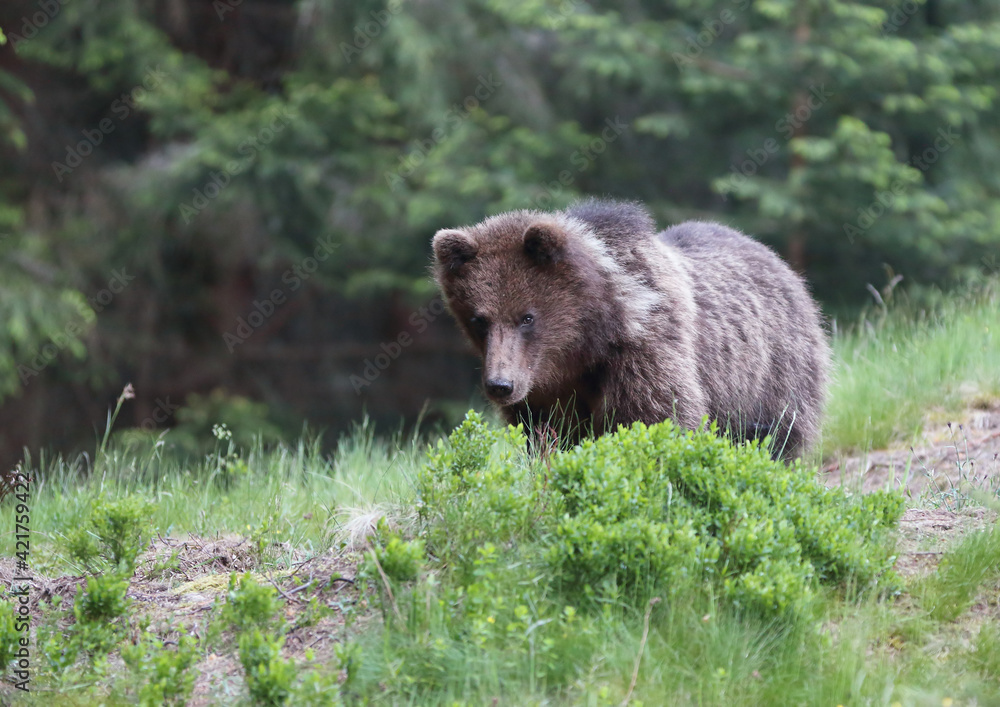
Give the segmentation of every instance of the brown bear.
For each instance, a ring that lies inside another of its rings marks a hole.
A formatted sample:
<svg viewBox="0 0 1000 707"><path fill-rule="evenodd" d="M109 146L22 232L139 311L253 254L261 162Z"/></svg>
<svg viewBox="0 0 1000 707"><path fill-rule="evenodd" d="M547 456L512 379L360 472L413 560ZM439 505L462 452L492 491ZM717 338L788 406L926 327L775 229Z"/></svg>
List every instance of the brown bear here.
<svg viewBox="0 0 1000 707"><path fill-rule="evenodd" d="M590 200L556 213L517 211L494 216L475 226L438 231L433 240L435 278L456 321L482 357L484 390L508 421L542 429L561 428L569 417L580 423L569 436L606 433L617 424L639 421L650 424L669 418L689 429L698 428L706 417L740 439L771 436L774 455L787 459L801 454L818 436L830 354L819 311L802 280L772 250L723 224L688 221L659 233L646 208L636 203Z"/></svg>

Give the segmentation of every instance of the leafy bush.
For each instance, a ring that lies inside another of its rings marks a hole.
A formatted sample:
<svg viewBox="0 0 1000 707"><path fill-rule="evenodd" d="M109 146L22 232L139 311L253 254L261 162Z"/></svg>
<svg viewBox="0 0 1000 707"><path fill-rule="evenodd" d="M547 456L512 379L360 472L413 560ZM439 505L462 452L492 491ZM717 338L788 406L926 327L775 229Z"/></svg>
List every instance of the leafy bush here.
<svg viewBox="0 0 1000 707"><path fill-rule="evenodd" d="M435 555L441 563L468 579L479 556L477 550L487 542L503 546L519 537L531 534L536 509L541 503L535 477L515 457L516 450L525 449L524 435L512 427L503 435L487 428L479 414L469 411L465 420L451 435L446 445L442 439L429 451L427 464L418 477L418 510L421 521L420 531L429 552Z"/></svg>
<svg viewBox="0 0 1000 707"><path fill-rule="evenodd" d="M3 598L0 602L0 673L6 674L7 667L15 658L19 649L19 642L23 634L16 629L15 614L15 604Z"/></svg>
<svg viewBox="0 0 1000 707"><path fill-rule="evenodd" d="M98 501L92 509L89 517L83 525L67 535L66 542L70 555L90 571L96 572L97 560L103 560L125 576L132 576L138 556L146 547L152 534L149 519L154 507L151 503L137 496L129 496L115 501Z"/></svg>
<svg viewBox="0 0 1000 707"><path fill-rule="evenodd" d="M270 586L258 584L253 575L247 573L238 578L236 574L231 574L227 596L227 600L222 612L222 620L240 634L255 628L269 630L275 626L275 616L279 608L276 591Z"/></svg>
<svg viewBox="0 0 1000 707"><path fill-rule="evenodd" d="M565 594L593 596L600 591L622 592L638 606L655 593L707 582L736 606L774 615L796 615L807 606L818 582L836 583L851 579L859 586L892 585L892 556L880 537L901 516L903 504L899 494L877 493L858 499L820 485L808 468L773 461L764 449L753 444L735 447L712 432L685 432L668 421L650 427L640 423L548 457L544 471L513 459L513 448L524 446L523 434L511 429L503 439L472 412L445 445L438 443L420 479L422 528L429 552L458 574L466 587L485 549L526 542L520 553L525 562L548 565L555 583Z"/></svg>
<svg viewBox="0 0 1000 707"><path fill-rule="evenodd" d="M898 494L878 493L856 500L816 482L812 470L773 461L763 448L753 445L737 447L711 433L683 432L669 421L649 427L640 423L552 457L550 481L564 514L556 521L555 540L545 552L565 587L589 590L608 580L641 598L693 580L709 580L721 586L723 595L739 607L752 607L765 613L795 613L806 607L817 581L835 582L850 578L865 586L887 579L894 559L886 548L873 541L902 515L902 499Z"/></svg>
<svg viewBox="0 0 1000 707"><path fill-rule="evenodd" d="M137 682L140 686L137 691L139 704L143 707L158 707L162 705L185 705L194 688L195 673L189 669L197 662L197 652L193 641L185 636L181 636L175 650L169 649L153 635L145 634L139 642L134 645L121 647L121 655L124 661L134 673Z"/></svg>
<svg viewBox="0 0 1000 707"><path fill-rule="evenodd" d="M653 426L637 425L540 459L530 455L521 429L492 430L472 411L449 438L428 450L426 467L418 474L418 537L410 542L380 531L375 555L394 584L392 595L379 591L388 632L365 657L365 681L374 661L382 661L380 688L389 702L412 703L451 694L494 696L527 679L531 689L565 688L578 680L580 666L592 661L609 625L636 622L656 595L670 598L669 609L680 613L720 605L749 616L794 627L820 584L883 589L894 582L890 549L881 536L902 514L902 497L887 493L858 498L821 486L806 467L775 462L759 445L735 447L712 432L686 432L667 422Z"/></svg>
<svg viewBox="0 0 1000 707"><path fill-rule="evenodd" d="M87 577L85 590L78 591L73 610L76 622L70 629L68 638L70 643L76 644L93 662L102 660L114 649L124 632L124 622L129 606L127 597L128 579L117 573Z"/></svg>
<svg viewBox="0 0 1000 707"><path fill-rule="evenodd" d="M280 658L280 650L283 644L283 638L265 635L255 626L239 636L239 659L244 669L247 687L254 704L272 706L285 704L291 695L296 672L293 661Z"/></svg>
<svg viewBox="0 0 1000 707"><path fill-rule="evenodd" d="M409 582L416 579L425 562L425 549L423 540L404 541L398 534L387 531L384 519L380 519L377 531L375 548L366 556L359 569L359 576L365 579L380 581L378 570L379 566L391 582Z"/></svg>

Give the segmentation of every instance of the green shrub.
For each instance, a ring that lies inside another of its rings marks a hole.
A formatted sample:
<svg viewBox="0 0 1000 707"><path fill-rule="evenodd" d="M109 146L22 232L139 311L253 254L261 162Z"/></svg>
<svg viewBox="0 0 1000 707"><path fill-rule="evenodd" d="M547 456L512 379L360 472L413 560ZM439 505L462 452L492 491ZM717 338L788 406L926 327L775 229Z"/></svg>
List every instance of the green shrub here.
<svg viewBox="0 0 1000 707"><path fill-rule="evenodd" d="M591 587L610 581L641 602L654 593L705 579L722 587L723 596L738 606L775 614L798 613L808 604L817 580L837 583L849 577L866 586L881 580L892 581L890 570L894 560L887 548L873 541L902 514L902 498L897 494L876 493L858 500L817 483L813 472L796 463L789 466L773 461L763 448L751 444L735 447L712 432L684 432L669 421L648 427L640 423L551 457L549 478L563 512L555 526L555 539L545 553L565 588Z"/></svg>
<svg viewBox="0 0 1000 707"><path fill-rule="evenodd" d="M124 627L119 619L125 618L129 607L127 596L128 579L118 574L111 574L87 577L85 589L78 591L73 607L73 611L76 622L71 627L68 637L69 642L77 645L93 662L104 659L115 647L123 635Z"/></svg>
<svg viewBox="0 0 1000 707"><path fill-rule="evenodd" d="M79 641L72 640L72 636L66 636L60 628L58 622L62 605L62 598L57 595L52 598L51 603L40 603L39 607L42 615L37 631L36 644L42 657L43 670L56 679L61 679L66 675L66 671L75 664L79 655Z"/></svg>
<svg viewBox="0 0 1000 707"><path fill-rule="evenodd" d="M145 633L140 641L133 645L122 647L121 656L133 673L135 680L140 686L137 691L138 702L143 707L158 707L162 705L185 705L194 689L195 673L189 669L197 662L197 652L193 641L185 636L181 636L175 649L169 649L155 636Z"/></svg>
<svg viewBox="0 0 1000 707"><path fill-rule="evenodd" d="M222 611L222 621L241 634L254 628L267 631L275 627L275 617L280 607L274 587L258 584L252 574L247 573L239 577L234 573L230 577L226 603Z"/></svg>
<svg viewBox="0 0 1000 707"><path fill-rule="evenodd" d="M367 554L359 569L359 576L367 580L373 580L377 583L381 581L378 570L379 566L390 581L402 583L412 581L416 579L425 562L425 549L423 540L404 541L397 533L389 532L386 528L384 519L380 519L376 533L375 546L371 552Z"/></svg>
<svg viewBox="0 0 1000 707"><path fill-rule="evenodd" d="M283 644L283 638L267 636L258 628L254 627L241 634L239 638L239 658L245 672L246 682L253 704L271 706L282 705L286 703L291 694L296 672L293 661L280 658L280 650Z"/></svg>
<svg viewBox="0 0 1000 707"><path fill-rule="evenodd" d="M7 600L0 600L0 673L5 674L7 667L15 658L20 648L19 643L20 639L28 634L17 631L14 611L15 604Z"/></svg>
<svg viewBox="0 0 1000 707"><path fill-rule="evenodd" d="M130 576L134 571L138 555L147 547L153 531L149 521L155 505L137 496L129 496L115 501L99 500L92 509L88 518L82 526L67 534L66 543L71 557L80 563L91 572L97 572L97 559L103 560L113 568Z"/></svg>
<svg viewBox="0 0 1000 707"><path fill-rule="evenodd" d="M465 420L451 435L447 443L441 440L429 451L427 464L418 476L418 510L421 521L420 536L426 543L427 552L434 555L439 562L468 579L478 557L477 548L488 542L502 545L531 532L536 508L540 500L535 486L536 480L529 467L515 459L515 451L525 449L525 439L520 430L509 428L504 436L487 427L478 413L470 410Z"/></svg>
<svg viewBox="0 0 1000 707"><path fill-rule="evenodd" d="M763 448L750 444L735 446L712 431L696 433L682 430L669 421L650 426L639 423L548 457L544 468L515 459L513 449L524 448L523 434L511 428L504 438L488 429L477 414L470 413L448 442L432 450L420 479L422 530L429 552L458 575L458 584L468 587L484 546L507 547L519 542L524 562L547 564L556 585L571 596L612 590L640 606L655 593L670 593L680 587L707 583L735 606L775 615L793 615L805 610L819 582L836 584L850 579L858 586L893 586L892 555L880 537L902 515L902 496L880 492L858 499L821 485L808 468L773 461Z"/></svg>

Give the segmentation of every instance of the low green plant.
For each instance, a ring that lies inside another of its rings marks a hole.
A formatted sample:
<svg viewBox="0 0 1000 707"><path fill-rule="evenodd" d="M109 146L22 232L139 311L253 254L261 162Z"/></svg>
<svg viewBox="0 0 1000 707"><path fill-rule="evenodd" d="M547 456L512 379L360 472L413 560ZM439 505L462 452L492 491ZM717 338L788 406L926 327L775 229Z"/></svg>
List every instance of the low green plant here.
<svg viewBox="0 0 1000 707"><path fill-rule="evenodd" d="M544 465L512 456L524 445L523 435L512 429L503 437L490 429L472 412L445 444L432 451L420 480L422 531L429 551L467 586L487 547L505 547L516 541L526 562L547 565L555 586L570 595L594 598L606 591L641 607L650 596L692 584L712 586L734 604L768 614L798 614L806 608L819 582L894 587L892 548L880 541L903 512L900 494L879 492L858 499L821 485L804 465L775 462L759 445L734 446L711 431L696 433L682 430L669 421L648 427L640 423L547 457Z"/></svg>
<svg viewBox="0 0 1000 707"><path fill-rule="evenodd" d="M891 569L894 559L888 546L878 541L899 518L904 508L900 494L877 492L858 499L820 485L809 468L772 461L765 448L749 443L737 447L713 433L686 432L668 421L650 427L639 423L552 457L549 470L553 506L561 512L545 555L562 585L572 590L581 586L590 596L601 586L615 586L639 604L657 592L668 592L693 582L714 584L736 607L747 607L766 614L800 614L807 606L819 581L836 584L849 578L859 586L895 585Z"/></svg>
<svg viewBox="0 0 1000 707"><path fill-rule="evenodd" d="M7 667L15 658L20 648L19 642L22 637L26 637L26 633L22 633L17 630L14 611L15 607L13 603L5 599L0 599L0 674L5 674Z"/></svg>
<svg viewBox="0 0 1000 707"><path fill-rule="evenodd" d="M196 662L198 655L194 641L186 636L179 637L175 649L168 648L158 637L145 632L135 644L122 646L121 657L133 673L135 684L139 685L135 694L141 707L158 707L162 705L185 705L193 692L196 674L191 669Z"/></svg>
<svg viewBox="0 0 1000 707"><path fill-rule="evenodd" d="M316 625L324 618L333 615L334 611L317 596L312 596L296 617L294 625L295 629L311 627Z"/></svg>
<svg viewBox="0 0 1000 707"><path fill-rule="evenodd" d="M239 576L234 573L230 575L230 579L225 604L221 613L222 622L241 634L255 628L267 631L274 630L280 624L274 619L280 607L274 587L259 584L252 574L248 573Z"/></svg>
<svg viewBox="0 0 1000 707"><path fill-rule="evenodd" d="M42 659L42 672L58 681L65 678L69 669L76 663L80 652L80 643L65 635L59 624L59 620L62 614L62 597L56 594L49 603L40 603L41 617L37 628L36 644Z"/></svg>
<svg viewBox="0 0 1000 707"><path fill-rule="evenodd" d="M66 535L66 545L71 557L93 573L99 572L101 560L105 565L130 576L134 571L138 556L147 546L153 532L149 520L155 505L135 494L116 500L98 500L91 509L89 515L81 526Z"/></svg>
<svg viewBox="0 0 1000 707"><path fill-rule="evenodd" d="M376 531L375 547L368 553L359 568L359 577L368 580L380 581L380 574L384 573L388 580L398 583L410 582L416 579L425 562L425 549L423 540L419 539L405 541L398 534L387 531L384 518L379 521Z"/></svg>
<svg viewBox="0 0 1000 707"><path fill-rule="evenodd" d="M437 558L440 564L459 574L460 581L468 579L479 556L477 551L486 541L502 546L517 538L532 537L536 517L544 502L536 485L542 479L532 473L524 453L525 439L521 429L508 428L503 434L490 429L478 413L470 411L461 425L455 429L446 442L440 439L427 453L427 461L417 478L419 532L428 552Z"/></svg>
<svg viewBox="0 0 1000 707"><path fill-rule="evenodd" d="M280 651L284 642L283 638L266 635L256 626L240 634L238 645L238 655L244 670L247 687L254 704L271 707L285 704L291 695L296 675L296 671L293 661L280 658Z"/></svg>
<svg viewBox="0 0 1000 707"><path fill-rule="evenodd" d="M89 657L92 663L104 659L116 646L124 634L124 623L130 603L127 598L128 579L116 573L87 577L85 589L78 590L73 609L75 622L69 629L68 640L78 645L81 651Z"/></svg>
<svg viewBox="0 0 1000 707"><path fill-rule="evenodd" d="M379 655L365 654L365 666L380 660L388 700L399 702L502 695L516 683L533 695L567 689L611 633L633 626L655 596L665 598L668 612L698 611L701 606L798 631L821 585L886 590L896 587L888 533L902 513L902 496L884 492L860 499L820 485L809 468L774 462L763 448L750 444L736 447L712 432L686 432L667 422L652 426L637 424L569 450L533 457L521 429L493 430L474 412L447 439L428 450L427 463L417 478L419 522L414 540L378 532L374 553L394 593L380 593L387 632ZM372 578L374 562L367 562L364 573Z"/></svg>
<svg viewBox="0 0 1000 707"><path fill-rule="evenodd" d="M973 665L986 680L1000 681L1000 628L995 623L989 622L982 625L974 643L970 658Z"/></svg>
<svg viewBox="0 0 1000 707"><path fill-rule="evenodd" d="M338 707L343 704L341 697L341 686L335 673L326 672L319 669L313 669L305 672L288 701L292 704L304 707ZM309 653L307 650L307 659L310 659Z"/></svg>
<svg viewBox="0 0 1000 707"><path fill-rule="evenodd" d="M237 633L238 658L244 670L245 680L253 704L270 706L287 704L294 691L297 671L294 661L281 658L280 651L284 644L285 625L279 614L280 605L274 588L260 584L248 573L239 578L231 574L226 603L221 614L221 620ZM303 688L311 699L318 699L316 692L324 693L317 682Z"/></svg>

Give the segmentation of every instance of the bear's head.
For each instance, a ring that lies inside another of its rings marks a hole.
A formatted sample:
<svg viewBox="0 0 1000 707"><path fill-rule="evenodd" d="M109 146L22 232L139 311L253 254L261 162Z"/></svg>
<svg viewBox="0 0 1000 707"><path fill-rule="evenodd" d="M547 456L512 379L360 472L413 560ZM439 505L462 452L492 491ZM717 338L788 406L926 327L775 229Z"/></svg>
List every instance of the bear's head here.
<svg viewBox="0 0 1000 707"><path fill-rule="evenodd" d="M435 276L454 318L483 359L483 383L487 396L500 406L517 404L533 392L543 395L560 394L562 386L586 367L595 347L588 337L597 336L596 327L607 302L595 259L588 251L585 227L573 220L534 212L516 212L494 217L474 227L438 231L433 240Z"/></svg>

